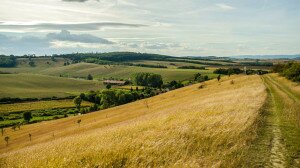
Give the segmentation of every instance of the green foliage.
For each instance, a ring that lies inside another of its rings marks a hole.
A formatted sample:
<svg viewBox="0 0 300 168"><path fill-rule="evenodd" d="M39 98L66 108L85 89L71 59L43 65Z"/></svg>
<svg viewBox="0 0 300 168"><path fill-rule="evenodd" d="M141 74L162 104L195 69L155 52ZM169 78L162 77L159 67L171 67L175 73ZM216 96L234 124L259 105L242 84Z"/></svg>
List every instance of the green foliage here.
<svg viewBox="0 0 300 168"><path fill-rule="evenodd" d="M205 67L189 66L181 66L177 68L180 69L196 69L205 70Z"/></svg>
<svg viewBox="0 0 300 168"><path fill-rule="evenodd" d="M165 60L168 58L172 58L172 57L155 54L138 53L128 52L112 52L110 53L82 53L68 54L60 55L60 57L67 58L72 60L75 62L79 62L87 60L88 62L93 63L98 62L96 61L104 62L102 61L115 62L124 62L128 61L145 60Z"/></svg>
<svg viewBox="0 0 300 168"><path fill-rule="evenodd" d="M300 82L300 63L290 62L286 64L278 64L273 67L272 71L280 74L283 76L287 77L286 78L295 82Z"/></svg>
<svg viewBox="0 0 300 168"><path fill-rule="evenodd" d="M287 64L284 68L283 73L282 71L283 76L284 76L288 79L296 82L300 82L300 64L298 63L291 63Z"/></svg>
<svg viewBox="0 0 300 168"><path fill-rule="evenodd" d="M243 73L243 70L242 70L238 68L230 68L226 69L222 68L219 68L213 71L215 72L212 73L219 74L227 75L238 74Z"/></svg>
<svg viewBox="0 0 300 168"><path fill-rule="evenodd" d="M112 85L111 84L107 84L106 87L106 89L111 89Z"/></svg>
<svg viewBox="0 0 300 168"><path fill-rule="evenodd" d="M12 56L14 55L8 56L0 55L0 67L15 67L17 63L16 61L16 57Z"/></svg>
<svg viewBox="0 0 300 168"><path fill-rule="evenodd" d="M176 81L172 81L170 82L163 86L165 87L163 88L167 88L171 90L176 89L183 87L185 86L181 83Z"/></svg>
<svg viewBox="0 0 300 168"><path fill-rule="evenodd" d="M80 109L82 101L82 99L78 96L76 97L75 97L73 101L77 109Z"/></svg>
<svg viewBox="0 0 300 168"><path fill-rule="evenodd" d="M87 77L87 80L93 80L93 77L90 73Z"/></svg>
<svg viewBox="0 0 300 168"><path fill-rule="evenodd" d="M273 66L273 63L271 62L259 62L258 60L255 62L242 62L239 64L246 66L270 66L268 67Z"/></svg>
<svg viewBox="0 0 300 168"><path fill-rule="evenodd" d="M134 78L136 85L144 86L155 87L161 87L163 83L163 81L161 75L152 73L138 73L136 74L135 74Z"/></svg>
<svg viewBox="0 0 300 168"><path fill-rule="evenodd" d="M30 112L24 112L23 115L24 120L27 122L29 122L32 118L32 113Z"/></svg>
<svg viewBox="0 0 300 168"><path fill-rule="evenodd" d="M85 94L83 93L81 93L79 97L83 100L85 99Z"/></svg>
<svg viewBox="0 0 300 168"><path fill-rule="evenodd" d="M199 73L198 73L194 75L194 81L201 82L203 82L209 80L209 77L206 75L203 76Z"/></svg>
<svg viewBox="0 0 300 168"><path fill-rule="evenodd" d="M28 64L32 67L36 66L35 65L35 62L31 60L30 60Z"/></svg>

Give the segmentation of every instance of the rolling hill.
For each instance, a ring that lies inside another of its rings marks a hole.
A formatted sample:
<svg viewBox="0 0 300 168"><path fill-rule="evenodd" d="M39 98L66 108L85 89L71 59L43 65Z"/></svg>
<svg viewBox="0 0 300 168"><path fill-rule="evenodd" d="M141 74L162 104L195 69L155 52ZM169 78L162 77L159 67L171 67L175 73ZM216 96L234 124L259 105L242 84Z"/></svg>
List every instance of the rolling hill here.
<svg viewBox="0 0 300 168"><path fill-rule="evenodd" d="M81 92L92 90L97 90L103 88L102 82L73 79L63 78L59 77L42 75L34 74L29 74L22 73L18 74L0 74L0 97L10 97L29 98L27 97L42 98L55 96L58 97L66 97L71 95L78 94Z"/></svg>
<svg viewBox="0 0 300 168"><path fill-rule="evenodd" d="M261 109L267 97L267 92L262 80L259 76L234 76L223 78L219 83L215 80L207 82L204 87L200 88L201 84L197 84L173 91L147 99L101 111L84 115L24 126L19 131L5 130L5 136L11 137L7 147L4 140L0 142L0 165L6 167L22 166L39 167L126 167L158 167L162 166L175 167L200 167L225 166L230 167L242 165L247 157L245 153L249 149L248 145L255 135L257 128L257 121L260 115ZM29 140L28 134L32 134L32 141ZM76 123L79 119L83 122L79 125Z"/></svg>

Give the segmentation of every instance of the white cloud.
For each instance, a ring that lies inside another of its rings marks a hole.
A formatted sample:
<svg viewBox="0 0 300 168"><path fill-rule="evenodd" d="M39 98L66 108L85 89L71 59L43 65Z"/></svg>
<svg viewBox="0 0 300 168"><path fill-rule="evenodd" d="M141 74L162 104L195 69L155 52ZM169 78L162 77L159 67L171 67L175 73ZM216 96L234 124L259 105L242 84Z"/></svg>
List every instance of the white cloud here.
<svg viewBox="0 0 300 168"><path fill-rule="evenodd" d="M108 44L112 44L114 43L105 39L101 38L88 34L82 34L76 35L78 34L72 34L68 31L67 30L63 30L59 33L50 33L45 37L51 41L55 40L62 41L68 41L84 43L91 43Z"/></svg>
<svg viewBox="0 0 300 168"><path fill-rule="evenodd" d="M147 25L137 24L124 23L112 22L99 22L79 23L51 23L31 22L3 22L5 23L0 23L0 30L11 30L9 31L18 30L29 31L29 32L41 30L41 31L58 30L69 30L86 31L99 30L102 28L135 28L144 27Z"/></svg>
<svg viewBox="0 0 300 168"><path fill-rule="evenodd" d="M216 5L216 6L225 11L228 11L233 10L236 8L234 7L223 3L219 3L217 4Z"/></svg>
<svg viewBox="0 0 300 168"><path fill-rule="evenodd" d="M292 1L272 0L272 4L267 0L232 0L228 1L190 0L170 0L166 1L156 0L63 0L43 0L43 4L40 0L1 0L0 11L0 33L8 38L7 42L3 41L0 46L2 53L9 54L17 52L23 53L43 48L39 51L42 56L44 52L55 52L60 53L64 52L87 51L124 51L151 52L175 55L235 55L238 51L244 54L249 54L273 52L288 54L288 53L300 53L300 26L299 22L300 12L296 6L300 6L300 1ZM269 46L270 41L279 45L272 51L261 46ZM63 37L59 30L68 30L72 32L68 37ZM46 35L55 32L55 36L50 41ZM105 39L115 43L107 45ZM59 46L59 50L52 47L54 45ZM70 50L65 49L64 46L70 48ZM237 46L241 43L245 46Z"/></svg>

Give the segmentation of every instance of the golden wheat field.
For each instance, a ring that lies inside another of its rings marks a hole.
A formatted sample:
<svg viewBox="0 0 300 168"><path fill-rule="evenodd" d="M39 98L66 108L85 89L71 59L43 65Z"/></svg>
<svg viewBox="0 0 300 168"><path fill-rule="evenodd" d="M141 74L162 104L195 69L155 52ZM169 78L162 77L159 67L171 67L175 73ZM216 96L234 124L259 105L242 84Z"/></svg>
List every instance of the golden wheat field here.
<svg viewBox="0 0 300 168"><path fill-rule="evenodd" d="M66 118L58 120L27 125L16 131L9 129L5 130L4 136L10 137L7 147L5 141L0 141L0 167L124 167L239 167L245 156L244 153L249 149L248 145L255 137L256 122L267 95L266 89L260 77L255 75L253 76L234 76L222 78L220 82L214 80L206 82L203 88L198 87L204 84L196 84L150 98L121 106L81 116ZM83 120L80 125L75 122L79 119ZM32 134L32 141L29 140L28 134Z"/></svg>

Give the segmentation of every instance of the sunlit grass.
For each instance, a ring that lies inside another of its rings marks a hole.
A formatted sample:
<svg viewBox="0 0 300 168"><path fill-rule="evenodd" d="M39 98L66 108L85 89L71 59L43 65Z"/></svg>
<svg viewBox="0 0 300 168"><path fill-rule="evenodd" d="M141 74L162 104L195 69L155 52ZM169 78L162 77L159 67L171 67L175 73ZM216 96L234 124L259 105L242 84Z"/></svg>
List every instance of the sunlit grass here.
<svg viewBox="0 0 300 168"><path fill-rule="evenodd" d="M7 147L1 141L2 149L1 162L3 166L12 167L16 166L47 167L117 167L125 166L132 167L157 167L161 166L180 167L209 167L216 166L231 167L240 165L244 157L243 153L248 149L248 144L252 141L255 130L253 126L256 122L266 98L266 90L259 76L237 76L222 79L220 83L215 80L207 82L204 88L200 89L198 84L180 89L144 100L80 117L82 121L80 128L75 122L76 118L65 119L42 124L34 124L23 129L11 136L12 140L17 135L21 140L13 142ZM44 133L38 136L37 132L53 131L53 128L59 129L56 137L46 141L41 141L51 135ZM27 136L30 131L36 131L36 140L30 144ZM17 151L22 146L31 146ZM236 81L231 84L231 80ZM61 127L56 127L57 123ZM7 135L12 134L8 131Z"/></svg>

